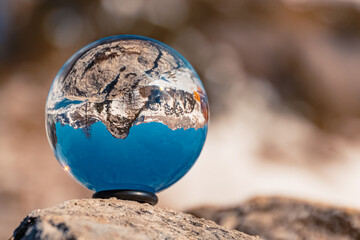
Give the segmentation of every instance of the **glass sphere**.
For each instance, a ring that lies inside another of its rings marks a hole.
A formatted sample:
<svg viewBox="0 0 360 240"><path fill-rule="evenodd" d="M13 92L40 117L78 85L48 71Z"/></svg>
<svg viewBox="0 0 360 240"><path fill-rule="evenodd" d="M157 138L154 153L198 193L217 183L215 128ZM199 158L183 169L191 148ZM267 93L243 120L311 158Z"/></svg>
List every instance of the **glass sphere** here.
<svg viewBox="0 0 360 240"><path fill-rule="evenodd" d="M90 44L77 52L66 62L57 75L51 87L46 104L46 128L49 141L57 159L67 173L91 190L98 191L125 189L145 191L153 193L163 190L179 180L192 166L201 152L207 133L209 114L208 100L203 86L196 72L187 60L172 48L158 41L144 37L129 35L122 35L102 39Z"/></svg>

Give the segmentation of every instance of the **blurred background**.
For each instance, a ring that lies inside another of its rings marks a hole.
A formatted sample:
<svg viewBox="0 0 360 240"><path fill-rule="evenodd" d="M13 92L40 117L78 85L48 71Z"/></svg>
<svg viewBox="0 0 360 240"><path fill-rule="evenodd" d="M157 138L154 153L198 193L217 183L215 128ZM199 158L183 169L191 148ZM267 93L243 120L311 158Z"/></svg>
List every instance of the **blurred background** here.
<svg viewBox="0 0 360 240"><path fill-rule="evenodd" d="M101 0L94 1L84 0L0 0L0 239L6 239L29 211L54 205L73 198L89 198L92 193L79 185L63 172L52 153L46 138L44 123L44 108L47 94L54 77L65 61L81 47L100 38L121 34L137 34L157 39L175 48L190 61L198 72L207 90L211 109L211 123L207 140L199 160L188 174L171 188L161 193L159 205L179 210L204 204L230 205L256 195L281 195L298 197L345 206L360 208L360 0L325 0L321 1L289 0Z"/></svg>

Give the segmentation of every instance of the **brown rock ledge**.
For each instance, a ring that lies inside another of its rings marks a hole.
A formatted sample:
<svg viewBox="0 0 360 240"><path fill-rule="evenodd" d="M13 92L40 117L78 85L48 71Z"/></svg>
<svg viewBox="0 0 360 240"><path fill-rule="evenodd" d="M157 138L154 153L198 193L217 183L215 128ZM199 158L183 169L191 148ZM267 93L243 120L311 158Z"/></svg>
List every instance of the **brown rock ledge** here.
<svg viewBox="0 0 360 240"><path fill-rule="evenodd" d="M269 240L360 240L360 213L358 210L342 208L311 202L289 198L277 197L257 197L237 206L225 208L211 207L203 207L187 211L196 216L212 220L221 225L252 235L258 235L263 238Z"/></svg>
<svg viewBox="0 0 360 240"><path fill-rule="evenodd" d="M258 237L250 236L246 234L220 226L211 221L194 217L192 215L165 209L135 202L112 199L105 200L101 199L83 199L81 200L71 200L50 208L33 211L21 223L19 227L15 230L11 240L30 239L46 239L57 240L64 239L68 240L83 239L89 240L96 239L176 239L207 239L205 240L217 239L262 240Z"/></svg>

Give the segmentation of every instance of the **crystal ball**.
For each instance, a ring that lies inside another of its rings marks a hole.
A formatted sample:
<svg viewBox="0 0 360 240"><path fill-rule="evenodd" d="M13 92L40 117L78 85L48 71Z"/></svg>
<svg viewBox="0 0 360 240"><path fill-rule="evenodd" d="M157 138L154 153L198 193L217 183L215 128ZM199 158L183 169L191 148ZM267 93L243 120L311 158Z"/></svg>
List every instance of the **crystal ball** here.
<svg viewBox="0 0 360 240"><path fill-rule="evenodd" d="M65 171L85 187L96 192L118 189L129 189L156 193L172 185L188 172L198 158L204 144L208 129L209 111L208 99L202 83L194 69L187 60L172 48L158 41L145 37L130 35L120 35L102 39L88 45L77 52L66 62L55 77L46 102L46 127L48 139L57 159Z"/></svg>

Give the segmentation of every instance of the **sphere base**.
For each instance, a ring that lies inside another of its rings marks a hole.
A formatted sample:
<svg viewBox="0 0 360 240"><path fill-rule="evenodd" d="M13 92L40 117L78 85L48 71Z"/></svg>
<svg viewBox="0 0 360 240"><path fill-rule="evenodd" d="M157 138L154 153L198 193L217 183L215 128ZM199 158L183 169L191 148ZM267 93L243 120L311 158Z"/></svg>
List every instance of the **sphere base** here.
<svg viewBox="0 0 360 240"><path fill-rule="evenodd" d="M105 190L107 191L103 191L95 192L92 197L95 198L108 199L114 197L118 199L125 200L136 201L140 203L148 203L152 205L156 205L158 201L158 197L153 193L144 191L136 190Z"/></svg>

